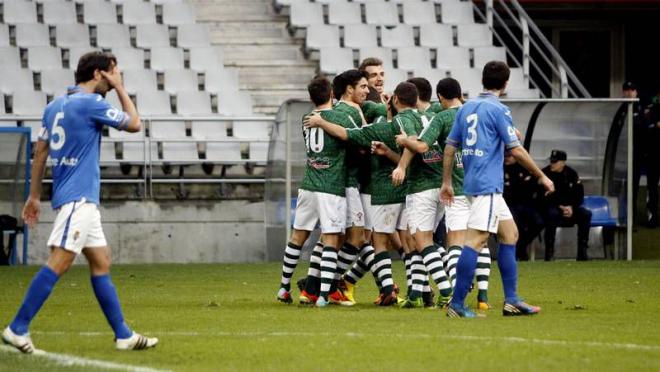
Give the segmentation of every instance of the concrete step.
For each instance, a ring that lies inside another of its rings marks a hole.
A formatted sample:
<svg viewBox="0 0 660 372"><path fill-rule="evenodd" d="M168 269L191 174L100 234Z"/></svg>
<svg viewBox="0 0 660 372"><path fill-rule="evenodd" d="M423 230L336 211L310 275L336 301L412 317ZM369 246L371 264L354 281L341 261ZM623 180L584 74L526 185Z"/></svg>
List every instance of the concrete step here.
<svg viewBox="0 0 660 372"><path fill-rule="evenodd" d="M242 44L246 45L277 44L287 44L292 42L287 31L285 22L242 22L207 22L211 34L211 38L221 44Z"/></svg>
<svg viewBox="0 0 660 372"><path fill-rule="evenodd" d="M306 90L262 90L264 89L256 91L250 90L248 91L251 95L253 102L253 106L258 106L262 107L267 106L280 106L284 102L290 99L296 99L307 100L309 96Z"/></svg>
<svg viewBox="0 0 660 372"><path fill-rule="evenodd" d="M315 64L305 60L299 45L281 44L253 45L233 45L222 45L223 58L224 64L241 65L267 65L292 64L304 66L306 65L310 66Z"/></svg>
<svg viewBox="0 0 660 372"><path fill-rule="evenodd" d="M229 3L205 0L191 0L196 9L197 20L201 22L208 21L220 22L221 21L270 21L279 16L275 13L273 8L269 3L257 2L245 2Z"/></svg>
<svg viewBox="0 0 660 372"><path fill-rule="evenodd" d="M288 89L305 89L310 80L316 75L316 68L306 67L290 67L286 66L272 67L246 67L239 68L239 83L241 88L254 90L259 89L285 90Z"/></svg>
<svg viewBox="0 0 660 372"><path fill-rule="evenodd" d="M254 106L253 108L254 112L256 115L261 114L271 116L275 116L279 110L279 106L264 106L260 107Z"/></svg>

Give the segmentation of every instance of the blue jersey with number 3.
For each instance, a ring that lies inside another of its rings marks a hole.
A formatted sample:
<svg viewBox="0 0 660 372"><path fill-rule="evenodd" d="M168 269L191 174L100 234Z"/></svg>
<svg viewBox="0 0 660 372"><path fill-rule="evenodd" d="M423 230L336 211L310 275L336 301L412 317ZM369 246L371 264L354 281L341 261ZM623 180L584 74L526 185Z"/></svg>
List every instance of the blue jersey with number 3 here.
<svg viewBox="0 0 660 372"><path fill-rule="evenodd" d="M466 102L459 110L456 116L455 122L447 139L447 144L462 149L462 158L465 175L464 182L464 191L466 195L483 195L503 192L503 164L504 148L510 149L521 145L516 135L509 108L500 102L494 94L484 93L477 98Z"/></svg>
<svg viewBox="0 0 660 372"><path fill-rule="evenodd" d="M67 95L56 98L46 107L42 121L42 128L38 139L49 143L49 154L52 166L53 190L52 207L56 209L67 203L80 200L84 198L89 202L99 204L100 179L99 157L102 126L106 125L123 130L130 120L129 115L111 106L101 95L87 93L78 87L69 87Z"/></svg>

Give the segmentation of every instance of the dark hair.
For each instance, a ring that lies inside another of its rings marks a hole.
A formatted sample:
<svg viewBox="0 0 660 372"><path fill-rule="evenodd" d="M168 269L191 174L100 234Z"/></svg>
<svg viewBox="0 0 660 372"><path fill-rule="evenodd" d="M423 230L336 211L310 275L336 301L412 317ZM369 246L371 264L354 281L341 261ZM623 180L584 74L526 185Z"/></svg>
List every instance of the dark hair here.
<svg viewBox="0 0 660 372"><path fill-rule="evenodd" d="M338 99L345 93L348 86L355 87L359 82L363 78L367 78L366 72L355 69L351 69L343 72L335 77L333 80L333 88L335 97Z"/></svg>
<svg viewBox="0 0 660 372"><path fill-rule="evenodd" d="M365 58L361 63L358 68L361 71L365 71L366 67L373 66L382 66L383 64L382 60L379 59L374 57L368 57L370 58Z"/></svg>
<svg viewBox="0 0 660 372"><path fill-rule="evenodd" d="M96 70L109 71L113 64L116 65L117 63L116 57L110 53L97 51L93 51L87 53L80 57L75 74L75 82L77 84L89 81L94 78L94 73Z"/></svg>
<svg viewBox="0 0 660 372"><path fill-rule="evenodd" d="M482 74L482 81L483 87L487 90L499 90L503 89L510 76L510 70L508 66L505 62L499 61L490 61L484 66Z"/></svg>
<svg viewBox="0 0 660 372"><path fill-rule="evenodd" d="M398 84L394 92L394 94L398 99L400 103L408 107L415 107L419 96L418 90L414 84L407 82L403 82Z"/></svg>
<svg viewBox="0 0 660 372"><path fill-rule="evenodd" d="M332 96L332 85L328 79L324 76L317 76L312 79L307 88L311 101L317 106L324 104L331 100Z"/></svg>
<svg viewBox="0 0 660 372"><path fill-rule="evenodd" d="M382 98L379 92L374 88L370 86L368 87L369 91L366 98L366 101L371 101L377 103L382 103Z"/></svg>
<svg viewBox="0 0 660 372"><path fill-rule="evenodd" d="M446 99L460 99L462 96L461 87L458 81L452 78L448 77L448 78L441 79L438 83L436 87L436 91L437 95L441 96Z"/></svg>
<svg viewBox="0 0 660 372"><path fill-rule="evenodd" d="M415 85L418 91L419 96L419 100L426 102L428 102L431 100L432 92L432 87L429 81L422 77L414 77L407 80L407 82L411 83Z"/></svg>

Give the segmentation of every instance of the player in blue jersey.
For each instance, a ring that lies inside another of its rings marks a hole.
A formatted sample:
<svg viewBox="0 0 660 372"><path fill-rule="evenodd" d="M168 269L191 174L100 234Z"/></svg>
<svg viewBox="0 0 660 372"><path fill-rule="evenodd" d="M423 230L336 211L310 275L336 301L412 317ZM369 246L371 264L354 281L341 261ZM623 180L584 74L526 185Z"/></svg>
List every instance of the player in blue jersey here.
<svg viewBox="0 0 660 372"><path fill-rule="evenodd" d="M453 201L452 172L454 157L457 148L462 149L462 158L465 175L464 182L464 192L468 197L470 212L464 246L457 264L457 277L452 300L447 310L447 315L451 317L476 317L475 313L464 306L465 299L474 278L479 252L486 242L490 233L498 233L498 265L501 273L505 299L503 312L504 316L513 315L529 315L538 313L541 308L526 304L517 296L517 270L515 258L515 247L518 236L517 227L502 196L503 188L503 156L506 148L518 161L534 175L548 192L554 192L554 184L539 168L521 145L512 121L510 109L499 101L499 96L504 92L511 72L505 62L491 61L484 66L482 80L485 91L479 97L464 104L458 112L452 129L447 139L444 154L443 182L440 194L443 201L449 205Z"/></svg>
<svg viewBox="0 0 660 372"><path fill-rule="evenodd" d="M83 253L89 263L92 287L101 308L115 335L115 347L120 350L136 350L154 347L158 342L158 338L149 338L134 332L125 324L118 297L109 273L111 261L98 210L100 182L99 153L102 127L107 126L130 132L137 132L141 130L140 118L136 109L124 88L115 57L109 53L91 52L80 57L75 75L77 85L69 87L66 95L57 98L47 106L43 115L42 125L33 162L30 194L22 213L24 221L31 227L37 222L40 212L41 185L47 158L52 160L53 195L52 207L58 212L47 245L52 249L48 261L35 276L15 317L2 334L2 340L24 353L32 353L35 349L28 331L30 323L50 294L57 281L69 268L78 254ZM112 107L104 98L105 94L114 87L124 110Z"/></svg>

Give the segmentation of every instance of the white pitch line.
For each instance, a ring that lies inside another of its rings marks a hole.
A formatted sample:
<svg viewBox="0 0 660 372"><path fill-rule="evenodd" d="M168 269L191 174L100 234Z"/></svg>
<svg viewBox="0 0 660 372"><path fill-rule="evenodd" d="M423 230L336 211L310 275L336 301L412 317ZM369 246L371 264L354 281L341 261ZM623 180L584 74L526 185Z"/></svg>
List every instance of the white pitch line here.
<svg viewBox="0 0 660 372"><path fill-rule="evenodd" d="M563 346L578 346L627 350L634 350L660 352L660 345L637 344L631 343L616 343L593 341L575 341L529 338L509 336L496 337L469 335L446 335L419 333L402 334L384 333L364 333L348 332L344 333L328 332L220 332L168 331L164 332L153 331L147 332L158 336L189 337L203 336L212 337L320 337L338 336L361 338L386 337L396 337L405 339L414 338L440 339L466 341L497 342L504 342L512 344L525 343L530 343L542 345ZM77 334L84 337L95 337L112 335L110 332L65 332L59 331L41 332L37 331L32 334L53 334L57 335L70 334Z"/></svg>
<svg viewBox="0 0 660 372"><path fill-rule="evenodd" d="M30 358L32 356L52 361L61 366L75 366L101 368L114 370L118 370L134 372L163 372L165 371L146 367L136 366L111 362L86 358L65 354L55 353L37 349L31 354L23 354ZM20 353L18 350L10 346L0 345L0 353Z"/></svg>

